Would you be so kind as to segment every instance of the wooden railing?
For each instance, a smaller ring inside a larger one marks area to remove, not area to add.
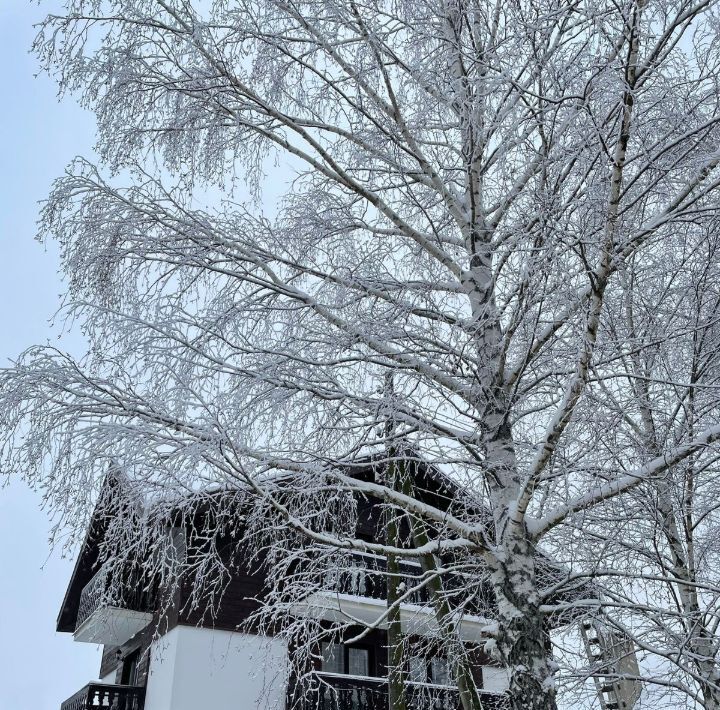
[[[61,704],[61,710],[101,710],[105,707],[109,710],[144,710],[145,688],[134,686],[91,683]]]
[[[115,594],[110,595],[111,569],[110,565],[103,565],[81,591],[76,624],[76,629],[98,609],[103,606],[113,606],[136,611],[153,611],[153,596],[145,590],[144,585],[135,580],[129,580],[119,585],[116,585]]]
[[[314,703],[303,710],[377,710],[386,709],[388,705],[388,695],[387,684],[381,679],[364,679],[325,674],[321,675],[319,689]]]
[[[388,710],[388,686],[385,678],[374,678],[325,673],[317,673],[313,689],[300,691],[302,710]],[[405,699],[407,710],[461,710],[459,694],[456,688],[429,684],[407,682],[405,688]],[[506,695],[480,691],[480,696],[484,710],[504,710],[507,706]]]

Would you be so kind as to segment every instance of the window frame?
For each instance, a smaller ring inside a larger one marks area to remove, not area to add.
[[[372,678],[377,677],[375,662],[374,646],[367,644],[354,644],[348,645],[343,643],[329,642],[322,642],[320,656],[321,659],[320,672],[353,677],[365,677]],[[342,672],[324,670],[323,665],[325,660],[324,645],[330,645],[339,646],[342,650],[341,658]],[[368,675],[364,676],[357,676],[351,675],[349,671],[350,665],[350,649],[364,651],[367,655],[367,665]]]
[[[455,687],[453,678],[451,665],[447,657],[439,655],[415,655],[409,657],[407,662],[406,671],[408,676],[409,682],[418,684],[435,685],[443,687]],[[439,662],[444,663],[445,682],[439,682],[439,679],[435,678],[435,673],[434,665]],[[411,680],[413,673],[412,664],[416,664],[419,668],[424,676],[424,680]]]
[[[139,680],[140,649],[136,649],[123,657],[120,677],[121,685],[139,686]]]

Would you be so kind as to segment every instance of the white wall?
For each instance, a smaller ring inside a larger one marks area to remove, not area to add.
[[[285,703],[288,655],[287,644],[279,639],[192,627],[178,626],[152,644],[145,710],[200,710],[204,708],[215,710],[283,710]]]
[[[482,666],[483,689],[495,693],[501,693],[507,690],[509,686],[509,673],[508,669],[502,667]]]
[[[107,684],[115,684],[117,675],[117,669],[113,669],[110,673],[100,679],[100,683]]]

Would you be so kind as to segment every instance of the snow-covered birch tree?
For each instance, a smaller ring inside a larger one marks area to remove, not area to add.
[[[160,500],[242,484],[293,534],[328,548],[394,554],[391,546],[355,539],[291,498],[355,492],[377,496],[441,533],[403,555],[420,557],[449,550],[482,558],[498,604],[492,653],[511,669],[510,700],[514,710],[555,709],[555,667],[545,641],[545,616],[560,611],[536,566],[537,546],[584,539],[582,520],[653,489],[715,451],[720,425],[709,416],[681,428],[649,427],[643,376],[627,372],[698,328],[694,322],[668,317],[665,334],[635,338],[630,300],[652,309],[661,287],[681,271],[683,258],[712,262],[720,181],[719,20],[714,1],[497,0],[65,0],[65,14],[47,18],[35,50],[64,92],[76,95],[97,115],[99,166],[79,158],[57,182],[41,218],[42,233],[59,239],[68,289],[65,307],[83,326],[91,351],[81,363],[52,348],[31,348],[0,379],[4,470],[22,472],[46,490],[68,522],[77,522],[107,460],[121,462],[139,496]],[[436,509],[382,481],[367,483],[347,475],[346,464],[369,444],[382,447],[389,418],[394,436],[444,467],[486,505],[490,519]],[[261,204],[274,161],[291,167],[294,179],[276,205]],[[697,383],[663,388],[662,412],[684,410]],[[279,494],[275,469],[296,477]],[[716,389],[703,389],[704,409],[716,406]],[[708,300],[702,319],[710,324],[719,310]]]

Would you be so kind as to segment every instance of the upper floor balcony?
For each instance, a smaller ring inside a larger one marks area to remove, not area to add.
[[[104,564],[83,589],[81,593],[74,636],[76,641],[118,646],[126,642],[150,623],[153,616],[153,595],[147,592],[142,584],[132,584],[114,585],[121,588],[120,593],[110,584],[111,567]]]
[[[387,584],[388,576],[385,559],[375,555],[357,553],[352,556],[350,564],[323,572],[319,585],[319,589],[294,606],[294,611],[299,615],[331,621],[346,621],[352,618],[375,626],[387,613]],[[400,607],[401,623],[405,632],[419,635],[436,634],[439,629],[429,590],[421,584],[423,577],[421,565],[417,562],[405,560],[399,563],[399,579],[402,592],[405,596]],[[458,604],[453,606],[464,608],[457,629],[463,641],[477,643],[486,640],[485,629],[489,623],[490,601],[478,593],[474,599],[467,600],[467,590],[474,587],[461,580],[450,578],[443,580],[444,593],[451,599],[457,594]]]
[[[136,686],[103,684],[99,683],[90,683],[60,705],[62,710],[99,710],[104,707],[113,710],[144,710],[145,688]]]

